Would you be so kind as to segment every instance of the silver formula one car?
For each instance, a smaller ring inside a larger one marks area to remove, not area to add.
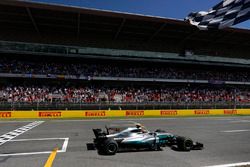
[[[102,155],[115,155],[118,151],[147,150],[162,150],[162,147],[168,146],[176,149],[182,151],[199,150],[203,149],[203,143],[194,142],[190,139],[185,137],[174,135],[165,131],[159,129],[153,132],[148,131],[145,127],[138,123],[134,122],[119,122],[121,123],[116,123],[106,126],[106,131],[99,129],[93,129],[94,135],[95,133],[94,143],[87,143],[87,149],[92,150],[97,149],[98,153]]]

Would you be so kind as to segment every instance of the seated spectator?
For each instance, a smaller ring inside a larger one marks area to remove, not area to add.
[[[220,68],[214,70],[214,67],[204,68],[191,68],[183,66],[184,67],[173,67],[168,65],[163,67],[143,65],[139,66],[131,64],[126,63],[117,65],[116,63],[104,64],[99,63],[95,64],[86,62],[80,63],[78,62],[72,63],[56,61],[58,62],[38,62],[30,60],[14,59],[4,57],[0,59],[0,73],[23,74],[41,74],[50,76],[57,75],[73,75],[79,77],[79,76],[92,77],[119,77],[142,78],[151,78],[174,79],[189,79],[196,80],[227,81],[231,81],[250,82],[250,73],[249,69],[237,70],[224,70]]]
[[[171,88],[167,87],[163,88],[154,88],[134,87],[119,88],[117,87],[100,87],[96,86],[88,87],[59,87],[59,88],[51,86],[9,86],[5,87],[0,87],[0,101],[13,102],[27,102],[31,103],[38,102],[51,102],[76,103],[98,103],[102,102],[125,103],[131,103],[154,102],[182,102],[186,103],[199,102],[204,102],[208,103],[217,102],[234,102],[236,101],[241,102],[250,101],[250,91],[246,88],[241,90],[239,89],[236,90],[232,88],[189,88],[185,87],[181,88]]]

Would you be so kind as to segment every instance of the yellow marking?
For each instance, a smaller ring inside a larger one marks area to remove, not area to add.
[[[44,167],[52,167],[53,162],[56,156],[58,148],[55,148],[50,155]]]

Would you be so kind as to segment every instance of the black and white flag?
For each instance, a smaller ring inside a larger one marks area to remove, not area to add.
[[[250,0],[224,0],[215,6],[207,12],[203,11],[194,13],[191,13],[184,19],[190,22],[190,24],[197,26],[198,28],[202,30],[213,29],[222,29],[245,21],[249,19],[250,19]]]

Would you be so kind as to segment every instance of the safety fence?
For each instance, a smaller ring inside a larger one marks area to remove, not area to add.
[[[28,119],[33,118],[37,119],[50,118],[100,118],[121,117],[125,118],[134,117],[167,117],[190,116],[211,116],[242,115],[250,115],[250,109],[204,109],[198,110],[72,110],[64,111],[66,110],[36,111],[0,111],[0,119],[16,119],[23,118]]]
[[[250,102],[246,102],[242,103],[238,102],[145,102],[135,103],[131,102],[127,103],[107,102],[90,103],[86,103],[56,102],[34,102],[30,103],[26,102],[0,102],[0,111],[7,110],[15,111],[18,110],[34,110],[38,111],[43,110],[155,110],[168,109],[172,110],[189,109],[236,109],[234,108],[242,109],[246,109],[250,108]]]

